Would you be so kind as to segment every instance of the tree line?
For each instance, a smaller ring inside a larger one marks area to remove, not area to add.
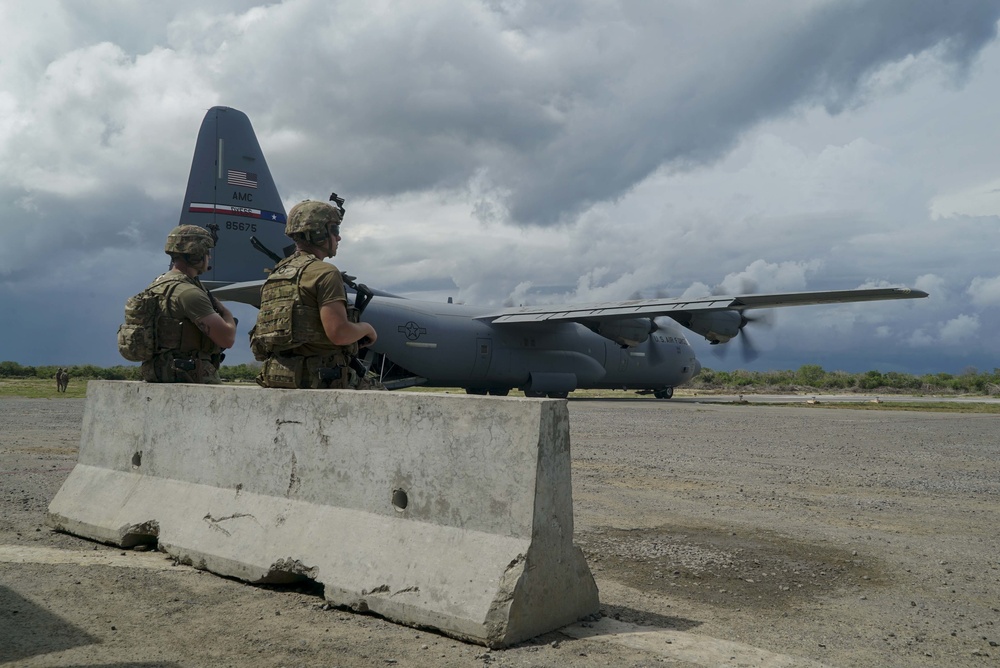
[[[705,389],[783,392],[787,391],[876,392],[895,392],[913,394],[1000,394],[1000,368],[995,368],[990,372],[981,372],[971,366],[958,375],[946,373],[915,375],[897,372],[882,372],[875,370],[859,373],[850,373],[842,371],[826,371],[819,365],[804,365],[794,371],[790,370],[758,372],[745,370],[723,371],[705,369],[689,383],[687,387]]]
[[[873,370],[861,373],[850,373],[842,371],[826,371],[819,365],[803,365],[797,370],[759,371],[734,370],[724,371],[706,368],[685,387],[693,389],[748,392],[828,391],[841,392],[888,392],[938,394],[947,393],[970,394],[1000,394],[1000,368],[995,368],[990,372],[981,372],[971,367],[956,375],[945,373],[917,375]],[[65,368],[73,379],[140,380],[139,367],[134,365],[121,365],[106,367],[91,365],[72,365]],[[0,365],[0,378],[20,378],[53,379],[59,367],[54,365],[30,366],[4,360]],[[223,365],[220,370],[220,377],[226,381],[253,381],[259,370],[259,363]]]
[[[65,369],[73,379],[82,380],[141,380],[138,365],[119,365],[108,367],[101,367],[93,365],[75,365],[60,367],[56,365],[29,366],[10,361],[2,361],[0,365],[0,378],[20,378],[53,379],[59,367]],[[220,367],[220,376],[224,381],[253,381],[259,371],[259,364],[240,364]]]

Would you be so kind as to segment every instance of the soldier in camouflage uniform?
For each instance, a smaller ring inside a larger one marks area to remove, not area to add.
[[[377,334],[370,324],[359,321],[359,314],[353,306],[348,306],[343,277],[337,268],[322,259],[335,256],[338,248],[343,211],[324,202],[307,200],[294,206],[289,213],[284,233],[295,242],[296,252],[276,265],[261,289],[261,304],[256,324],[251,333],[251,351],[264,364],[256,382],[265,387],[292,388],[341,388],[372,389],[370,381],[358,375],[349,364],[360,346],[368,346],[375,342]]]
[[[204,288],[197,277],[209,268],[214,240],[207,230],[195,225],[181,225],[173,229],[167,237],[165,252],[171,257],[171,269],[153,281],[147,290],[156,294],[159,299],[159,305],[155,328],[156,353],[153,359],[142,363],[141,374],[146,382],[173,382],[220,383],[218,371],[222,358],[222,349],[231,348],[235,341],[237,323],[231,312]]]

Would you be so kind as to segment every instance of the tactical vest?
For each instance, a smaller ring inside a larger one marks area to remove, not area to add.
[[[157,354],[172,350],[177,357],[198,357],[219,355],[222,349],[200,330],[192,320],[177,315],[171,307],[171,297],[181,283],[194,284],[186,275],[175,273],[169,273],[149,287],[147,291],[159,298],[159,312],[155,322],[155,337]]]
[[[358,351],[357,343],[338,347],[331,343],[323,327],[319,308],[302,303],[301,278],[306,267],[321,260],[310,254],[298,252],[276,264],[261,290],[261,303],[256,324],[250,333],[250,346],[256,360],[264,362],[256,382],[262,386],[276,388],[342,388],[359,387],[361,381],[349,364]],[[359,323],[361,313],[352,306],[347,306],[347,317],[350,322]],[[324,351],[305,357],[297,351],[307,344]]]
[[[170,299],[179,285],[191,280],[181,274],[166,274],[140,293],[128,299],[126,303],[124,324],[119,328],[118,337],[119,352],[128,360],[146,362],[167,351],[173,351],[180,357],[199,357],[205,355],[218,355],[222,350],[198,329],[190,319],[177,318],[170,307]]]
[[[348,360],[357,354],[358,348],[357,342],[346,346],[334,346],[329,340],[323,328],[318,307],[304,304],[301,296],[300,284],[303,271],[310,263],[322,261],[308,253],[298,252],[277,264],[261,288],[261,303],[255,327],[251,334],[251,348],[257,361],[262,361],[273,355],[284,353],[295,355],[295,349],[308,344],[330,349],[330,355],[339,354]],[[359,313],[352,305],[347,308],[348,321],[359,322]]]

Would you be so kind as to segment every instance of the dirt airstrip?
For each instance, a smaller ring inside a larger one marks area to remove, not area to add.
[[[159,552],[125,551],[50,531],[44,524],[46,507],[75,463],[84,399],[0,399],[0,664],[20,666],[788,666],[1000,666],[1000,418],[994,415],[844,410],[804,407],[703,404],[693,400],[570,400],[576,542],[583,548],[600,590],[603,615],[505,650],[490,650],[368,616],[332,608],[310,587],[255,587],[175,564]]]

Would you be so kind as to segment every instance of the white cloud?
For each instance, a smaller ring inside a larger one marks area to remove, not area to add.
[[[925,347],[941,345],[950,346],[960,346],[967,343],[981,331],[981,323],[978,315],[960,314],[954,318],[936,325],[937,334],[935,335],[926,328],[921,328],[914,331],[908,340],[909,345],[916,347]]]
[[[948,297],[948,291],[946,287],[946,282],[943,277],[932,274],[926,274],[918,276],[914,283],[913,287],[926,292],[935,300],[946,300]]]
[[[972,280],[966,291],[970,298],[971,302],[977,306],[984,307],[1000,305],[1000,276],[990,278],[977,277]]]
[[[1000,178],[986,183],[979,184],[959,192],[941,194],[932,199],[930,206],[930,212],[932,219],[939,220],[955,216],[983,216],[1000,217]]]
[[[779,354],[902,350],[893,336],[918,344],[955,336],[987,354],[1000,314],[967,315],[1000,299],[990,277],[998,227],[990,193],[1000,181],[999,129],[995,121],[1000,54],[995,35],[1000,8],[990,0],[951,5],[897,0],[854,2],[769,0],[745,7],[707,3],[502,3],[289,0],[278,2],[77,3],[42,0],[0,5],[0,33],[9,53],[0,62],[0,195],[13,211],[0,222],[0,285],[53,285],[64,276],[94,295],[107,288],[106,263],[118,263],[114,278],[128,294],[148,282],[166,231],[176,222],[200,118],[210,105],[231,105],[249,114],[286,204],[335,189],[349,199],[341,264],[378,288],[483,304],[598,301],[641,296],[824,289],[908,283],[933,295],[922,302],[781,310],[779,328],[754,333],[760,347]],[[32,278],[55,260],[60,269]]]
[[[977,334],[980,328],[979,316],[973,315],[962,314],[943,324],[940,331],[940,339],[943,344],[959,344],[967,341]]]
[[[916,348],[927,347],[933,346],[937,343],[937,339],[932,335],[923,329],[918,329],[912,333],[908,340],[908,344]]]

